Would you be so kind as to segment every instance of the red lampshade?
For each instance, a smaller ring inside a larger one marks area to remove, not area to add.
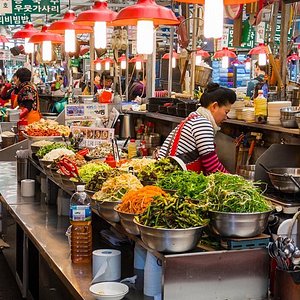
[[[138,0],[136,4],[128,6],[120,10],[116,18],[113,22],[113,26],[121,26],[136,25],[138,20],[152,20],[155,26],[162,25],[177,25],[180,23],[171,9],[156,4],[155,0]]]
[[[126,56],[127,55],[123,54],[118,58],[118,62],[126,61]]]
[[[196,56],[200,56],[204,58],[206,58],[210,57],[210,55],[207,51],[203,50],[200,48],[198,48],[196,52]]]
[[[109,57],[107,57],[101,60],[102,65],[103,64],[108,63],[106,62],[110,63],[114,63],[114,60]]]
[[[5,36],[1,35],[0,36],[0,42],[3,43],[9,42],[9,41]]]
[[[176,59],[179,59],[180,57],[180,55],[178,53],[173,50],[173,52],[172,57]],[[162,57],[162,59],[169,59],[170,56],[169,53],[165,53]]]
[[[248,55],[254,55],[263,54],[267,54],[268,52],[267,53],[267,49],[266,45],[265,45],[262,43],[257,46],[253,48],[249,51]]]
[[[98,58],[94,60],[94,64],[100,63],[101,64],[103,60],[99,58]]]
[[[243,4],[256,2],[259,0],[224,0],[224,5]],[[176,2],[188,3],[195,4],[204,4],[205,2],[205,0],[176,0]]]
[[[217,59],[219,58],[226,57],[224,56],[231,58],[236,58],[236,54],[232,51],[230,51],[227,47],[223,47],[222,50],[217,51],[214,55],[213,58]]]
[[[300,60],[300,57],[295,53],[293,53],[293,54],[287,57],[288,62],[289,62],[293,60]]]
[[[96,2],[91,10],[84,11],[79,14],[75,20],[75,23],[81,25],[93,26],[95,22],[105,22],[109,23],[113,21],[116,17],[117,13],[107,8],[107,2],[94,1]]]
[[[30,43],[41,43],[45,41],[50,41],[53,43],[57,43],[57,44],[65,42],[62,36],[61,35],[49,32],[48,31],[48,27],[50,26],[44,25],[42,28],[41,32],[39,32],[33,35],[29,40]]]
[[[76,19],[75,12],[71,10],[67,11],[69,12],[66,12],[62,20],[59,20],[51,24],[48,29],[49,32],[54,32],[60,34],[64,34],[66,29],[67,30],[75,30],[76,34],[88,33],[92,32],[92,28],[88,26],[79,25],[74,23],[75,19]]]
[[[241,65],[244,63],[242,62],[236,58],[237,59],[234,59],[231,63],[231,65]]]
[[[16,39],[18,38],[22,39],[29,38],[33,35],[39,32],[38,31],[38,30],[34,28],[32,23],[28,23],[24,25],[24,28],[18,31],[13,34],[12,38]]]
[[[147,61],[142,57],[139,55],[137,55],[135,56],[129,60],[129,63],[143,62],[143,63]]]

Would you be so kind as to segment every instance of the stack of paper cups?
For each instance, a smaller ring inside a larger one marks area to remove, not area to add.
[[[25,179],[21,181],[21,196],[26,197],[34,197],[35,193],[35,180],[31,179]]]
[[[106,281],[118,281],[121,277],[121,252],[117,250],[111,249],[101,249],[93,251],[93,283],[97,282]]]
[[[136,242],[134,250],[134,267],[135,269],[144,270],[146,258],[147,251],[139,245]]]
[[[148,296],[156,297],[160,295],[161,294],[162,286],[162,267],[158,258],[157,258],[152,254],[148,251],[147,252],[145,265],[144,274],[144,294]]]

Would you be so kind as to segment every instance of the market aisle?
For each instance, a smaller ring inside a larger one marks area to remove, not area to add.
[[[5,259],[3,254],[1,250],[0,251],[0,300],[22,300],[21,294],[14,278]]]

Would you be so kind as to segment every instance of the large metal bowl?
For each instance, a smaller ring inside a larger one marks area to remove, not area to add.
[[[296,106],[293,106],[289,107],[285,107],[280,109],[280,120],[283,127],[290,128],[297,128],[297,124],[295,115],[300,112],[300,107]]]
[[[269,170],[268,174],[271,181],[274,187],[282,192],[287,193],[296,193],[300,192],[300,190],[290,178],[289,175],[292,175],[296,181],[300,184],[300,168],[273,168]]]
[[[98,211],[100,215],[101,216],[108,221],[115,222],[119,222],[120,220],[119,214],[114,210],[114,208],[116,205],[121,203],[121,201],[99,201],[98,206]]]
[[[138,216],[138,214],[128,213],[118,210],[118,206],[117,204],[114,208],[114,209],[118,214],[120,218],[120,221],[126,232],[127,232],[133,235],[139,235],[140,233],[139,228],[133,221],[134,217],[137,216]]]
[[[134,222],[138,227],[140,231],[142,241],[150,248],[161,252],[165,252],[176,253],[189,251],[195,247],[199,241],[202,235],[205,226],[189,228],[187,229],[171,229],[155,228],[139,224],[134,218]]]
[[[222,212],[210,211],[210,224],[211,228],[214,233],[223,237],[232,237],[241,238],[254,237],[261,234],[265,230],[267,226],[269,216],[271,213],[271,211],[256,213],[232,213]]]

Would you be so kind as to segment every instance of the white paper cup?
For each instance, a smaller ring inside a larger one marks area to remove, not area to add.
[[[34,197],[35,193],[35,180],[31,179],[25,179],[21,181],[21,196],[26,197]]]

